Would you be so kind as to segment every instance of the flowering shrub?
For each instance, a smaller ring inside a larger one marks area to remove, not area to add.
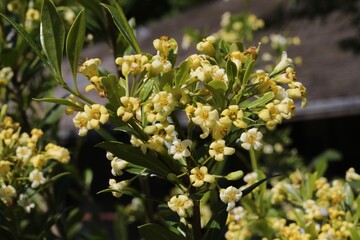
[[[360,212],[358,207],[360,202],[359,187],[360,175],[355,172],[354,168],[349,168],[344,179],[336,179],[331,181],[324,177],[321,177],[317,172],[311,173],[307,171],[296,171],[290,174],[289,178],[279,181],[273,181],[271,189],[261,188],[254,189],[253,194],[244,197],[241,201],[241,206],[236,207],[230,213],[227,220],[228,230],[225,235],[226,239],[250,239],[254,237],[262,237],[262,239],[318,239],[322,240],[329,239],[359,239],[360,235],[358,227],[359,216]],[[255,172],[247,175],[244,178],[255,174],[253,181],[258,179]]]
[[[292,61],[284,51],[280,62],[269,72],[259,69],[255,70],[259,47],[245,47],[239,42],[229,43],[211,36],[204,39],[197,45],[198,54],[193,54],[177,65],[178,45],[174,39],[164,36],[153,41],[156,54],[143,53],[140,48],[119,6],[115,1],[112,5],[100,4],[109,12],[122,35],[135,53],[131,55],[118,56],[115,61],[120,75],[106,73],[100,70],[101,59],[92,59],[85,61],[78,71],[90,81],[85,91],[95,90],[101,98],[107,99],[107,103],[103,105],[90,99],[79,91],[76,78],[77,62],[84,39],[85,25],[85,16],[83,10],[78,14],[69,30],[65,41],[65,31],[60,15],[51,1],[44,1],[40,20],[42,29],[41,41],[43,54],[25,32],[20,32],[50,68],[59,85],[72,93],[68,99],[43,99],[41,100],[67,105],[66,114],[76,113],[73,119],[75,127],[79,129],[79,135],[84,136],[91,130],[97,130],[105,137],[103,126],[110,121],[117,131],[125,131],[129,136],[129,141],[115,141],[112,136],[106,141],[97,145],[107,151],[107,157],[111,162],[113,178],[109,180],[109,187],[105,192],[110,191],[116,198],[126,194],[149,201],[152,197],[150,192],[141,193],[130,187],[134,180],[153,177],[169,182],[178,189],[178,193],[166,201],[167,209],[165,216],[160,213],[148,218],[159,224],[151,223],[139,227],[140,234],[147,239],[152,239],[160,234],[176,239],[191,238],[198,239],[205,238],[212,239],[222,234],[227,213],[233,210],[240,200],[267,179],[258,168],[254,151],[262,147],[261,125],[272,130],[285,119],[290,119],[295,113],[296,105],[294,100],[300,99],[302,108],[306,106],[306,88],[297,80]],[[249,150],[252,168],[262,178],[246,188],[233,187],[231,182],[242,178],[242,169],[225,170],[226,162],[241,148]],[[61,62],[64,46],[67,51],[67,55],[73,72],[75,89],[68,86],[61,73]],[[43,183],[42,175],[37,171],[30,176],[36,182],[33,187]],[[119,181],[124,171],[135,175],[131,178]],[[172,222],[175,213],[180,222]]]
[[[15,236],[20,237],[19,233],[20,223],[28,217],[23,217],[19,219],[11,217],[16,216],[20,217],[22,212],[30,213],[36,206],[40,208],[46,207],[46,198],[48,198],[48,190],[52,187],[52,183],[57,179],[67,173],[55,171],[55,167],[60,164],[67,164],[70,159],[70,155],[68,150],[52,143],[47,143],[43,148],[43,131],[35,128],[29,132],[23,132],[20,124],[16,122],[10,117],[6,115],[6,104],[1,108],[0,121],[0,216],[2,229],[1,233],[2,237],[8,237],[10,232],[12,232],[11,236]],[[14,228],[18,229],[15,232]]]

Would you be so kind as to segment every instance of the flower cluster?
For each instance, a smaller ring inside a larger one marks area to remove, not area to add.
[[[52,143],[48,143],[43,150],[41,147],[43,134],[42,130],[34,128],[30,133],[25,132],[21,132],[21,127],[19,123],[14,122],[12,118],[8,116],[2,116],[0,119],[0,206],[8,206],[17,205],[22,206],[28,213],[35,205],[31,197],[37,193],[39,188],[51,180],[52,171],[55,163],[67,164],[70,159],[70,154],[68,150]],[[3,111],[7,106],[3,106]]]
[[[298,171],[293,172],[290,177],[274,183],[271,189],[264,189],[261,213],[257,212],[256,207],[247,204],[248,201],[255,201],[253,197],[246,197],[241,200],[242,206],[236,207],[229,213],[228,220],[228,231],[225,235],[227,239],[251,238],[254,234],[260,235],[265,239],[352,239],[359,234],[358,228],[356,228],[359,217],[357,208],[359,203],[359,192],[355,185],[359,183],[360,175],[355,172],[354,168],[350,168],[346,173],[346,181],[338,179],[331,181],[324,177],[317,177],[317,173],[311,174]],[[253,228],[260,222],[264,224],[262,229]]]
[[[281,60],[270,73],[260,70],[254,70],[259,49],[255,47],[244,48],[239,45],[219,42],[215,37],[211,36],[198,43],[197,48],[200,53],[191,55],[176,67],[177,44],[174,39],[164,37],[154,40],[155,55],[141,53],[123,56],[116,59],[121,75],[118,79],[113,75],[103,75],[99,69],[101,59],[89,59],[78,69],[91,83],[86,89],[95,89],[101,97],[106,97],[109,101],[106,105],[101,105],[93,102],[89,104],[72,97],[68,100],[73,104],[72,111],[77,111],[73,121],[81,136],[85,136],[89,130],[99,128],[109,120],[130,135],[130,144],[118,142],[106,142],[101,145],[107,152],[107,157],[111,162],[113,178],[109,180],[109,189],[115,197],[121,197],[135,178],[148,174],[165,178],[181,189],[181,193],[172,196],[167,204],[171,210],[177,213],[184,223],[192,222],[194,209],[201,212],[206,210],[207,199],[200,203],[194,200],[193,194],[199,191],[208,192],[208,185],[212,189],[216,189],[220,200],[227,205],[227,211],[233,210],[243,195],[244,188],[220,187],[216,178],[224,178],[231,181],[241,178],[242,170],[224,173],[217,170],[216,166],[235,153],[237,148],[242,148],[251,152],[261,149],[263,135],[260,129],[261,125],[273,130],[284,119],[290,119],[295,113],[295,99],[300,98],[305,106],[306,98],[306,89],[297,81],[292,61],[284,52]],[[129,168],[129,173],[137,173],[133,179],[118,181],[114,178],[120,176]],[[250,186],[255,181],[247,180]],[[252,162],[254,169],[257,164]]]

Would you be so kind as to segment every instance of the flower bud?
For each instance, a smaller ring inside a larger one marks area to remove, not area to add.
[[[237,180],[243,177],[244,174],[243,171],[239,170],[238,171],[232,172],[228,174],[227,174],[225,178],[228,180],[233,181]]]

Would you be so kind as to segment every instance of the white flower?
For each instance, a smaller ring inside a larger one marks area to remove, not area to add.
[[[119,158],[116,157],[115,156],[111,162],[111,166],[112,168],[111,172],[113,176],[119,176],[123,174],[122,170],[128,165],[128,162]]]
[[[350,182],[353,181],[359,181],[360,179],[360,175],[357,173],[356,172],[354,168],[349,168],[346,173],[346,181]]]
[[[191,199],[187,198],[189,197],[185,195],[180,195],[178,196],[173,196],[168,203],[169,208],[173,211],[178,213],[177,214],[181,217],[185,217],[191,215],[191,212],[192,208],[194,205]]]
[[[118,197],[118,198],[122,196],[124,194],[120,191],[122,190],[128,185],[128,181],[125,180],[120,182],[116,182],[116,180],[114,179],[109,179],[109,189],[110,189],[115,191],[112,192],[113,196]]]
[[[85,136],[89,130],[87,126],[90,119],[86,113],[84,112],[78,112],[74,118],[73,119],[74,126],[77,128],[79,128],[79,132],[78,135],[81,136]]]
[[[228,204],[226,211],[228,211],[228,212],[234,209],[235,207],[235,203],[239,201],[242,196],[242,194],[241,190],[236,188],[232,186],[229,187],[225,189],[220,189],[220,198],[224,203]]]
[[[27,162],[31,156],[32,154],[32,150],[30,148],[23,146],[19,146],[21,147],[17,147],[16,151],[16,155],[18,159],[23,160],[25,162]]]
[[[29,175],[29,180],[32,182],[31,186],[32,188],[36,188],[40,185],[45,183],[46,181],[46,180],[43,175],[44,174],[37,169],[34,169]]]
[[[25,194],[20,194],[19,197],[18,202],[17,200],[18,205],[23,207],[27,213],[30,213],[31,211],[31,209],[35,207],[35,204],[32,202],[30,200]]]
[[[256,150],[260,149],[262,145],[262,143],[260,142],[263,136],[263,135],[257,128],[254,128],[242,133],[240,137],[240,141],[244,142],[241,145],[244,149],[249,150],[251,146],[252,147]]]
[[[189,157],[191,154],[189,150],[188,149],[189,146],[191,146],[192,142],[191,140],[186,139],[182,141],[178,140],[175,140],[169,150],[169,154],[173,155],[173,158],[177,160],[179,160],[183,158],[184,157]]]
[[[215,181],[215,177],[212,175],[208,173],[208,170],[206,166],[199,167],[201,168],[196,167],[191,170],[190,180],[193,186],[196,187],[200,187],[204,185],[204,182],[212,183]]]
[[[225,144],[225,140],[217,140],[213,142],[212,142],[209,147],[209,155],[215,159],[216,161],[220,161],[224,160],[224,156],[227,155],[231,155],[235,153],[235,149],[230,147],[226,147]]]

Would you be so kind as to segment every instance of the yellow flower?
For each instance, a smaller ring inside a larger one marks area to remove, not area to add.
[[[44,154],[38,154],[30,158],[30,162],[33,166],[35,168],[41,169],[46,163],[46,159]]]
[[[0,198],[4,203],[5,205],[10,206],[12,204],[14,196],[15,198],[16,196],[16,189],[11,185],[2,185],[0,189]]]
[[[203,134],[199,136],[204,139],[205,138],[209,135],[210,131],[210,129],[214,127],[218,118],[218,113],[216,109],[212,109],[212,107],[208,105],[206,106],[198,102],[197,105],[196,109],[194,113],[194,118],[193,116],[192,120],[195,124],[199,125],[202,130],[203,130]]]
[[[215,54],[215,49],[213,44],[216,42],[216,38],[214,36],[210,36],[202,40],[202,42],[198,43],[196,47],[198,51],[203,52],[208,55],[210,56],[214,56]]]
[[[128,186],[128,181],[125,180],[117,183],[115,179],[109,179],[109,189],[113,190],[112,192],[113,196],[118,198],[122,196],[124,194],[121,191],[126,187]]]
[[[45,146],[46,153],[45,151],[45,154],[46,158],[56,160],[62,163],[68,163],[70,159],[70,153],[67,149],[51,143],[50,143]]]
[[[274,129],[276,125],[281,123],[282,121],[282,116],[279,111],[275,104],[271,102],[266,105],[265,108],[260,111],[258,115],[266,124],[266,127],[269,129]]]
[[[219,121],[217,121],[213,128],[212,135],[213,139],[218,140],[222,139],[230,132],[231,128],[231,122],[220,122],[221,118]]]
[[[31,8],[29,8],[26,13],[26,20],[33,21],[38,21],[40,18],[40,12],[38,10]]]
[[[236,127],[241,128],[247,128],[247,124],[243,121],[244,114],[242,110],[240,109],[238,105],[230,105],[228,108],[222,111],[221,116],[222,116],[219,121],[222,122],[228,122],[233,123]]]
[[[79,128],[79,132],[78,135],[81,136],[85,136],[89,130],[87,126],[90,119],[88,115],[84,112],[78,112],[74,118],[73,119],[74,126],[77,128]]]
[[[189,176],[190,180],[190,181],[194,187],[199,187],[203,186],[205,182],[212,183],[215,181],[215,177],[214,176],[209,174],[206,166],[201,166],[203,167],[196,167],[191,170],[191,175]]]
[[[9,161],[1,160],[0,163],[0,181],[1,179],[1,178],[5,177],[10,171],[10,163]]]
[[[176,42],[172,39],[168,39],[170,38],[166,36],[163,36],[159,38],[161,39],[156,39],[153,41],[153,45],[156,50],[158,51],[158,55],[165,59],[167,58],[171,50],[173,50],[175,54],[176,53],[177,53],[178,46]]]
[[[216,140],[210,144],[209,149],[209,155],[215,159],[216,161],[220,161],[224,160],[224,156],[227,155],[231,155],[235,153],[235,149],[230,147],[226,147],[225,144],[225,140]]]
[[[124,97],[126,96],[122,97],[121,96],[120,100],[123,105],[118,108],[117,113],[118,116],[122,117],[122,121],[126,122],[131,119],[139,108],[140,106],[140,101],[138,98],[130,97]]]
[[[161,91],[153,96],[151,101],[152,101],[154,108],[154,110],[158,113],[156,116],[156,120],[160,121],[164,121],[166,118],[166,116],[170,115],[173,110],[174,110],[176,103],[175,99],[174,99],[172,94],[165,91]]]
[[[285,73],[278,75],[273,79],[276,82],[282,84],[287,84],[296,81],[296,74],[293,68],[291,67],[287,67]]]
[[[84,62],[80,68],[79,67],[79,72],[83,74],[85,76],[90,79],[94,76],[99,76],[98,65],[101,64],[101,60],[98,58],[93,58],[95,59],[90,59]]]
[[[353,181],[360,181],[360,175],[357,173],[356,172],[354,168],[353,167],[349,168],[346,172],[346,181],[350,182]]]
[[[123,75],[127,77],[129,74],[136,75],[140,74],[145,68],[145,64],[149,61],[148,60],[147,56],[141,54],[137,54],[135,55],[128,55],[121,57],[116,58],[115,63],[120,66]]]
[[[144,66],[148,72],[149,76],[150,77],[159,75],[160,73],[164,73],[168,72],[172,69],[172,65],[169,60],[164,59],[160,56],[158,55],[154,55],[156,56],[153,56],[150,62],[144,65]]]
[[[286,90],[287,93],[290,98],[301,98],[302,100],[301,104],[301,108],[302,108],[306,107],[307,103],[307,97],[306,99],[307,94],[306,89],[302,84],[301,82],[293,82],[289,84],[289,89]]]
[[[84,107],[84,111],[88,117],[87,128],[90,129],[96,129],[100,127],[100,123],[104,124],[108,121],[109,117],[109,114],[106,108],[103,106],[99,104],[94,104],[90,106],[86,105]]]
[[[169,208],[173,211],[178,213],[177,214],[181,217],[185,217],[193,215],[192,214],[192,208],[194,205],[192,200],[187,197],[189,196],[184,195],[180,195],[178,196],[173,196],[168,203]]]

